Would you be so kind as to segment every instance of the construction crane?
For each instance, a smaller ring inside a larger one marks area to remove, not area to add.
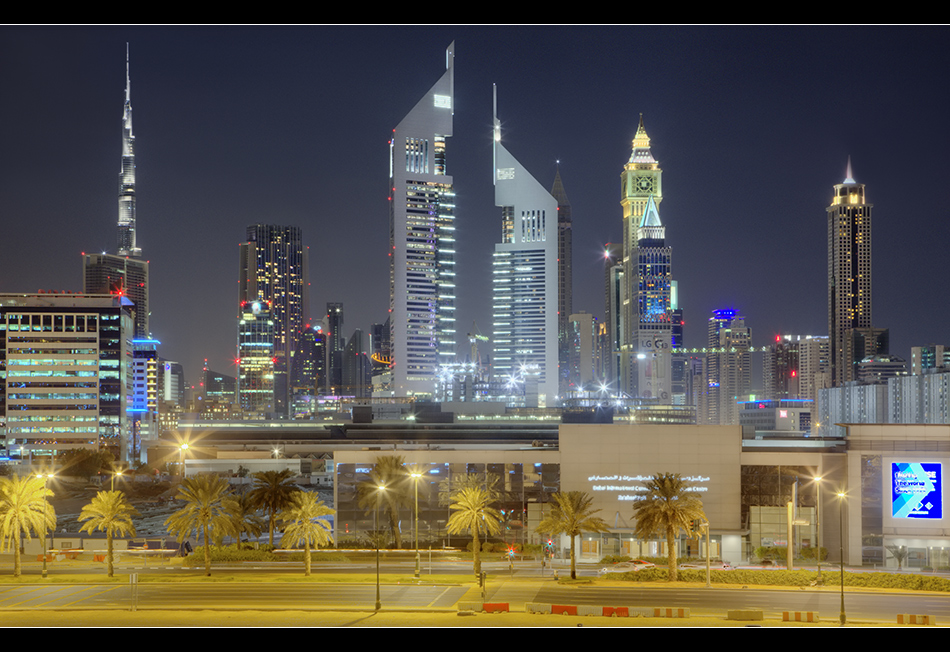
[[[481,370],[481,363],[477,349],[479,341],[489,342],[491,340],[488,337],[481,334],[477,326],[476,322],[473,321],[473,331],[467,334],[468,339],[471,346],[471,356],[470,361],[477,366],[480,376]]]

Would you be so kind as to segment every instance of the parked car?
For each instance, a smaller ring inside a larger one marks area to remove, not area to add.
[[[710,570],[732,570],[736,568],[726,561],[710,561]],[[706,570],[706,562],[689,562],[678,565],[678,568],[683,569],[693,569]]]
[[[615,573],[638,572],[643,569],[655,568],[655,564],[639,559],[638,559],[627,562],[619,562],[610,566],[605,567],[599,572],[602,574]]]

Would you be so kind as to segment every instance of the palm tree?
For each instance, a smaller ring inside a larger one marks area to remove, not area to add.
[[[448,519],[447,528],[451,534],[463,534],[467,531],[471,531],[473,538],[473,549],[474,571],[476,578],[480,577],[481,570],[480,559],[480,532],[489,535],[501,533],[500,521],[502,516],[499,511],[489,506],[493,500],[491,493],[483,487],[466,487],[453,494],[450,509],[454,511]]]
[[[329,508],[320,500],[316,494],[303,491],[298,491],[293,495],[291,504],[280,513],[279,519],[284,527],[284,532],[281,542],[282,547],[305,545],[305,576],[311,576],[311,548],[325,545],[331,541],[330,526],[328,522],[320,517],[335,514],[334,510]]]
[[[661,531],[666,534],[668,555],[669,581],[677,581],[677,553],[675,541],[680,529],[690,533],[690,521],[696,520],[707,521],[701,500],[694,494],[689,492],[691,486],[680,478],[679,474],[664,473],[655,475],[648,481],[644,490],[637,492],[638,499],[634,506],[634,515],[637,522],[635,534],[638,538],[648,538]]]
[[[238,545],[241,543],[241,534],[247,534],[249,541],[251,537],[258,538],[264,530],[264,522],[257,513],[257,509],[254,505],[248,493],[244,493],[236,496],[235,498],[238,508],[235,514],[235,528]]]
[[[186,501],[186,506],[169,517],[165,522],[169,532],[176,535],[179,544],[194,531],[201,530],[203,537],[206,575],[210,577],[210,545],[209,532],[218,541],[222,540],[224,535],[235,533],[234,519],[238,508],[237,500],[231,495],[229,485],[226,480],[210,474],[204,474],[182,480],[177,498]]]
[[[279,511],[289,505],[292,496],[298,489],[291,481],[295,476],[294,472],[288,469],[280,471],[266,471],[253,474],[254,484],[248,495],[252,505],[257,509],[262,509],[268,514],[269,544],[274,546],[274,534],[276,522],[276,516]]]
[[[54,493],[46,487],[46,478],[30,476],[12,476],[0,478],[0,539],[2,543],[0,550],[6,551],[11,548],[14,550],[14,577],[21,576],[21,536],[25,536],[28,542],[31,538],[31,533],[39,534],[55,527],[56,521],[55,512],[46,499]]]
[[[357,486],[358,505],[370,515],[377,507],[377,501],[382,501],[388,514],[390,530],[397,549],[401,547],[401,534],[399,530],[399,515],[401,507],[412,507],[412,494],[408,472],[404,465],[404,458],[400,456],[378,456],[368,479]],[[384,486],[384,491],[378,488]]]
[[[545,517],[536,529],[537,532],[553,535],[566,534],[570,536],[571,544],[570,550],[571,558],[571,579],[576,579],[576,563],[575,542],[577,537],[583,532],[606,532],[610,529],[604,520],[593,515],[602,510],[591,510],[593,498],[585,492],[572,491],[553,494],[555,503],[547,517]]]
[[[80,532],[86,531],[90,533],[97,530],[106,532],[107,540],[107,559],[108,577],[112,578],[114,574],[114,563],[113,540],[115,535],[128,535],[134,537],[136,533],[132,520],[132,516],[139,516],[138,512],[128,501],[122,491],[100,491],[92,501],[82,508],[78,521],[88,521],[80,528]]]

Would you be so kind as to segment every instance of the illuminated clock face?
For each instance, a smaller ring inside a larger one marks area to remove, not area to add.
[[[642,193],[655,193],[655,183],[653,177],[647,176],[641,176],[636,179],[636,186],[638,191]]]

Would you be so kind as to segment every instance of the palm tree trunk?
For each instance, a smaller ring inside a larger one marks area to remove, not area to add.
[[[474,570],[476,579],[480,578],[481,571],[480,562],[480,550],[481,546],[478,534],[478,524],[476,521],[474,529],[472,529],[473,533],[473,548]]]
[[[271,510],[269,521],[269,542],[270,546],[274,546],[275,517],[275,512]]]
[[[570,549],[571,561],[571,579],[576,581],[575,547],[575,543],[576,537],[571,534],[571,545]]]
[[[391,505],[390,510],[390,525],[393,539],[396,549],[401,549],[401,534],[398,528],[398,514]]]
[[[107,530],[107,561],[108,577],[112,578],[114,574],[113,555],[113,539],[111,530]]]
[[[21,573],[21,533],[18,526],[14,528],[13,536],[14,550],[15,563],[14,566],[14,577],[20,577]]]
[[[202,525],[203,531],[203,536],[205,564],[206,576],[211,576],[210,563],[210,547],[208,539],[208,534],[207,525],[206,523]]]
[[[668,524],[667,531],[668,559],[668,580],[674,583],[677,579],[677,558],[675,546],[675,532],[673,526]]]
[[[309,538],[308,538],[305,545],[305,576],[309,577],[311,574],[311,550]]]

